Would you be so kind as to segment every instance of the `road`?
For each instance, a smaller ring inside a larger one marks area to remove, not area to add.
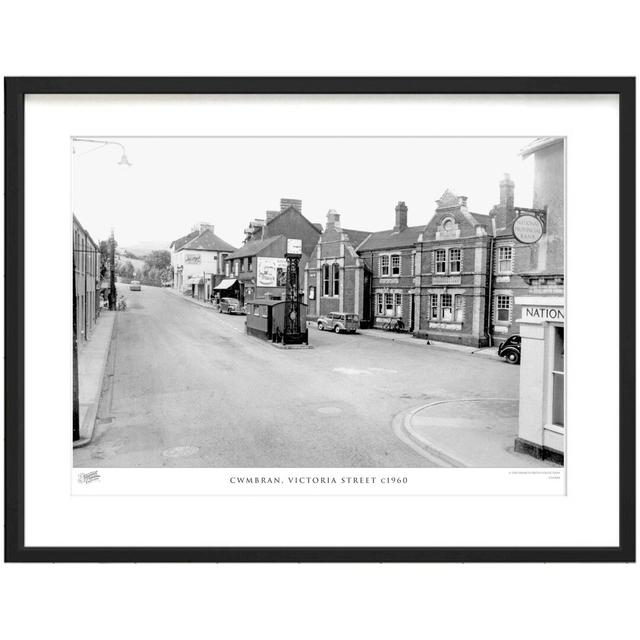
[[[310,329],[311,350],[282,350],[244,333],[244,317],[221,315],[159,288],[143,287],[141,292],[127,292],[128,309],[117,316],[93,440],[88,446],[74,450],[74,467],[423,467],[435,464],[395,436],[391,421],[398,413],[432,401],[463,397],[518,397],[518,368],[450,349],[427,348],[359,335],[339,335]]]

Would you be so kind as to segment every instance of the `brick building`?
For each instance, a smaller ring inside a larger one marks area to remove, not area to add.
[[[88,340],[94,328],[98,316],[100,301],[100,249],[75,216],[73,216],[73,261],[75,285],[75,303],[76,323],[78,342]]]
[[[253,299],[267,296],[273,298],[284,298],[285,290],[284,276],[286,269],[285,258],[287,238],[301,239],[302,245],[302,257],[300,263],[301,282],[307,260],[314,249],[322,232],[322,226],[311,222],[301,214],[302,201],[282,198],[280,212],[268,211],[264,222],[260,219],[253,220],[245,230],[245,242],[242,247],[227,256],[225,270],[226,278],[236,278],[239,285],[238,296],[242,305]]]
[[[329,210],[325,228],[309,258],[304,271],[304,289],[308,306],[307,313],[308,320],[315,319],[319,316],[333,312],[356,313],[360,318],[362,326],[367,326],[371,321],[371,306],[369,300],[371,273],[365,266],[364,261],[355,250],[371,234],[366,231],[343,229],[340,222],[340,215],[334,210]]]
[[[490,216],[471,212],[467,205],[467,198],[446,190],[437,203],[435,214],[421,233],[416,244],[416,288],[419,292],[418,301],[419,315],[413,330],[416,337],[425,338],[474,346],[484,346],[488,344],[487,305],[487,289],[489,282],[489,260],[493,230]]]
[[[400,319],[408,330],[413,330],[417,323],[417,313],[418,307],[416,302],[415,269],[416,244],[425,225],[411,227],[407,225],[408,210],[405,202],[398,202],[395,211],[395,226],[388,230],[372,233],[358,246],[357,253],[362,259],[367,270],[371,275],[371,282],[369,296],[371,327],[380,328],[391,319]]]

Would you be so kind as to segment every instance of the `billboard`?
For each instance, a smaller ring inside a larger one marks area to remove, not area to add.
[[[257,268],[256,285],[259,287],[282,287],[286,286],[286,273],[287,263],[285,258],[265,257],[257,257]]]

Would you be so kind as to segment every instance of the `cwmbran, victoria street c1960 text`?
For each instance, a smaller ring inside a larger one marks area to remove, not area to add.
[[[309,476],[289,476],[285,477],[277,476],[230,476],[229,483],[238,485],[245,484],[259,485],[268,484],[277,484],[316,485],[328,484],[337,485],[390,484],[408,484],[408,477],[404,476],[384,476],[380,477],[376,476],[356,475],[332,476]]]

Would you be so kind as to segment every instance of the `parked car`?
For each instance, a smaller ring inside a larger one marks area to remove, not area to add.
[[[141,286],[140,282],[136,280],[132,280],[130,283],[130,290],[133,291],[141,291]]]
[[[225,313],[229,314],[238,313],[242,313],[242,309],[240,304],[237,299],[224,297],[225,298],[221,298],[219,305],[219,313]]]
[[[503,357],[511,364],[520,364],[521,358],[521,339],[520,335],[511,335],[502,343],[498,349],[498,356]]]
[[[317,328],[320,330],[328,329],[337,333],[346,332],[355,333],[358,329],[360,325],[359,320],[359,316],[355,314],[339,313],[333,312],[326,315],[320,316],[317,321]]]

